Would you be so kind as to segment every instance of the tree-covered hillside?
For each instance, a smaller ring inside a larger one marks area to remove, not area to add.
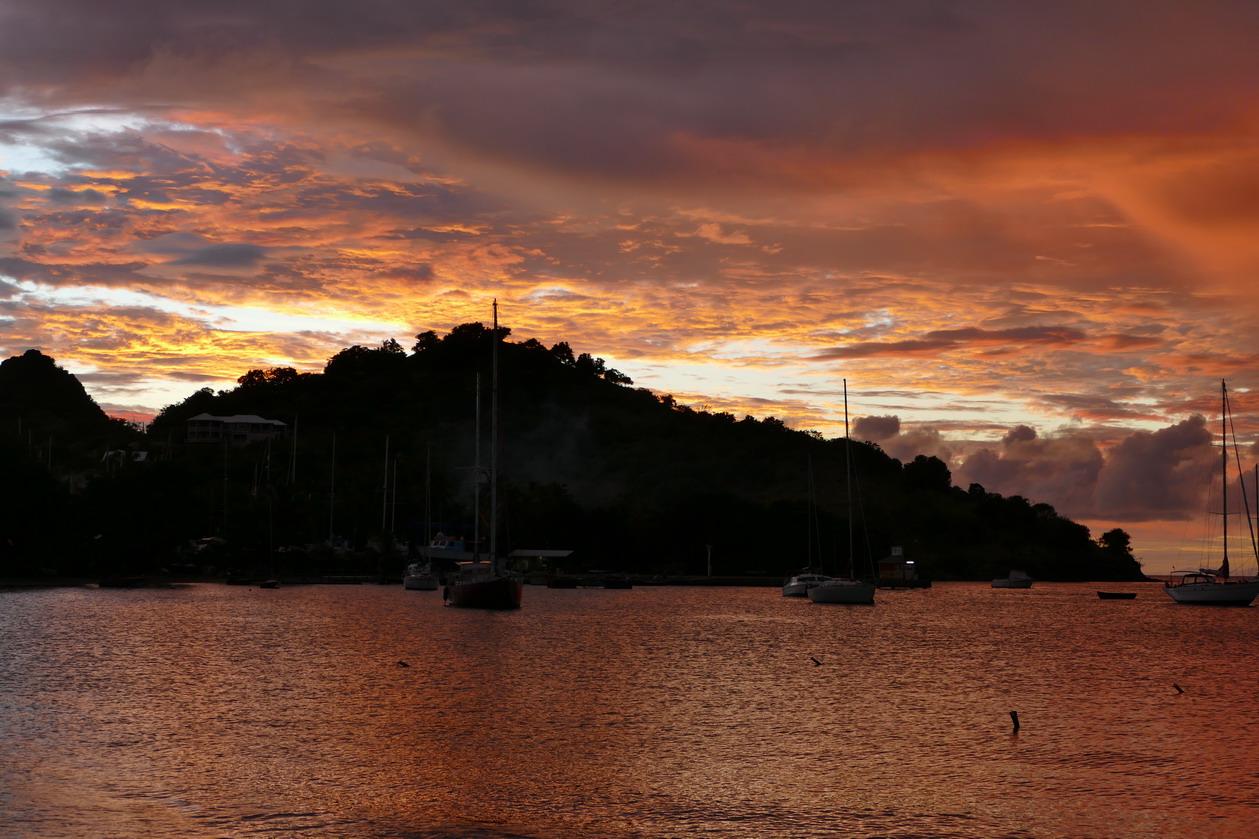
[[[31,350],[0,363],[0,574],[78,566],[92,545],[91,514],[84,504],[87,487],[110,471],[128,446],[140,439],[140,433],[125,422],[109,418],[93,401],[76,378],[37,350]]]
[[[1141,579],[1122,530],[1093,541],[1085,528],[1023,498],[952,486],[948,466],[933,457],[902,464],[873,445],[789,429],[780,421],[695,410],[640,388],[595,356],[574,353],[566,343],[513,342],[504,328],[497,334],[500,548],[572,548],[580,570],[595,567],[644,573],[704,573],[710,550],[715,575],[781,575],[809,564],[836,571],[847,567],[851,526],[858,571],[900,545],[924,575],[937,579],[987,579],[1018,567],[1041,579]],[[98,572],[151,569],[190,557],[179,551],[191,541],[212,536],[223,563],[300,565],[306,573],[397,573],[403,559],[391,548],[436,530],[467,537],[487,529],[473,510],[474,464],[489,465],[491,450],[493,330],[474,322],[443,336],[423,332],[409,353],[392,339],[377,347],[351,347],[337,354],[318,375],[285,368],[247,371],[229,391],[202,390],[160,412],[140,445],[149,457],[68,481],[69,465],[54,460],[43,474],[47,505],[74,506],[74,518],[61,536],[78,546],[62,553],[62,565]],[[288,424],[284,438],[238,446],[186,442],[187,420],[203,412],[217,416],[256,415]],[[10,550],[6,574],[34,560],[29,550]],[[855,479],[851,488],[845,479],[848,454]],[[40,464],[29,458],[24,468],[40,472]]]

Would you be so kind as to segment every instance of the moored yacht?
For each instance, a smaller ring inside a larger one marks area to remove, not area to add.
[[[844,406],[844,422],[845,462],[848,516],[848,576],[825,579],[808,588],[807,595],[812,603],[837,604],[873,604],[876,587],[868,535],[865,540],[865,550],[870,563],[870,579],[858,579],[855,573],[855,531],[854,504],[857,494],[857,474],[852,465],[851,441],[848,428],[848,405],[846,378],[843,386]],[[861,519],[864,525],[864,512]]]
[[[439,586],[439,580],[432,572],[430,562],[416,562],[408,565],[403,581],[404,589],[409,590],[436,590]]]
[[[516,609],[522,607],[523,581],[494,561],[460,563],[455,580],[443,590],[443,598],[449,606],[489,609]]]
[[[1249,606],[1259,594],[1259,580],[1230,580],[1222,578],[1211,572],[1202,570],[1173,572],[1172,577],[1165,585],[1164,589],[1169,596],[1178,603],[1189,603],[1207,605],[1228,605]]]
[[[835,578],[821,582],[808,590],[808,597],[812,602],[817,603],[873,604],[876,586],[873,582],[844,578]]]
[[[493,304],[492,360],[490,462],[488,473],[482,474],[480,464],[479,383],[478,388],[476,442],[477,500],[481,480],[487,480],[490,488],[489,531],[488,555],[480,554],[478,538],[474,538],[473,545],[476,549],[471,562],[460,563],[457,575],[443,591],[443,600],[450,606],[489,609],[516,609],[522,606],[523,582],[520,576],[507,567],[505,560],[499,556],[497,536],[498,528],[498,345],[501,339],[498,322],[497,300]],[[479,501],[474,501],[474,507],[479,512]]]
[[[791,577],[782,587],[782,595],[786,597],[806,597],[809,590],[815,586],[832,578],[826,575],[806,569]]]
[[[1196,571],[1176,571],[1165,584],[1164,591],[1177,603],[1209,605],[1225,605],[1248,606],[1259,596],[1259,578],[1236,580],[1230,579],[1229,539],[1228,520],[1230,513],[1228,501],[1229,436],[1232,419],[1226,384],[1221,381],[1221,482],[1222,560],[1219,569],[1200,569]],[[1259,543],[1251,541],[1256,561],[1259,564]],[[1236,449],[1236,429],[1232,428],[1234,446]],[[1256,503],[1259,504],[1259,481],[1256,490]]]

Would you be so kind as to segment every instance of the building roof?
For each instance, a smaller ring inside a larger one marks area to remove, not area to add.
[[[189,418],[189,421],[216,421],[228,424],[266,424],[278,426],[284,426],[287,424],[281,421],[268,419],[255,415],[214,416],[207,413],[203,413]]]

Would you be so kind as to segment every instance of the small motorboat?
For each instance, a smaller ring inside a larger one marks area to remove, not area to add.
[[[1109,600],[1127,600],[1136,599],[1136,592],[1124,592],[1102,591],[1098,590],[1097,594],[1100,599]]]
[[[431,562],[417,562],[408,565],[403,581],[404,590],[417,590],[436,591],[440,586],[440,582],[437,576],[431,571]]]
[[[991,588],[1003,588],[1028,589],[1032,587],[1034,580],[1031,576],[1020,570],[1012,570],[1007,578],[997,578],[992,581]]]

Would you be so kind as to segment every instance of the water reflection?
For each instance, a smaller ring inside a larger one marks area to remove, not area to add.
[[[881,593],[875,608],[822,607],[777,596],[777,589],[639,588],[627,591],[530,589],[520,613],[444,609],[434,594],[371,586],[258,589],[204,585],[172,590],[57,590],[0,594],[0,816],[34,839],[72,835],[384,837],[408,836],[659,837],[988,836],[1243,837],[1258,815],[1252,793],[1259,729],[1250,711],[1259,678],[1246,653],[1256,641],[1256,609],[1200,610],[1164,603],[1150,586],[1134,601],[1099,601],[1089,587],[1041,584],[1025,592],[959,584],[919,591]],[[1022,730],[1011,733],[1010,710],[1019,711]]]

